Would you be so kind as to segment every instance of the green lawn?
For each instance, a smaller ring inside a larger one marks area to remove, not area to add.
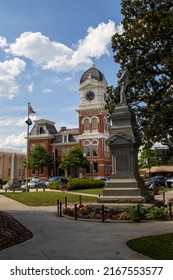
[[[71,191],[74,192],[75,194],[75,192],[79,193],[83,194],[81,193],[88,194],[102,195],[103,191],[103,188],[96,188],[94,189],[89,189],[75,190]]]
[[[56,205],[57,201],[58,200],[62,202],[66,201],[65,200],[65,197],[67,197],[67,202],[70,203],[79,203],[79,195],[71,194],[61,192],[45,191],[47,192],[40,191],[38,192],[14,192],[0,193],[3,195],[10,198],[15,200],[26,205],[31,206],[49,206]],[[96,198],[94,197],[90,197],[85,195],[81,197],[82,201],[82,203],[95,202],[96,200]]]
[[[155,260],[173,260],[173,233],[166,233],[168,234],[164,234],[152,236],[148,236],[135,239],[127,241],[127,245],[132,249],[149,257]]]

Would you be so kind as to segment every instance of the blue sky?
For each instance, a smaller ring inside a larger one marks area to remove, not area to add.
[[[42,118],[54,121],[58,130],[61,126],[74,127],[78,127],[78,116],[75,110],[79,105],[79,82],[83,73],[94,64],[105,76],[109,85],[116,85],[117,81],[116,75],[118,71],[119,65],[114,63],[113,56],[111,49],[111,36],[117,32],[122,32],[121,20],[122,20],[120,0],[87,0],[89,1],[75,0],[0,0],[0,102],[1,106],[0,115],[0,148],[8,148],[26,150],[26,126],[25,122],[27,115],[27,105],[29,101],[37,114],[32,116],[32,120]]]

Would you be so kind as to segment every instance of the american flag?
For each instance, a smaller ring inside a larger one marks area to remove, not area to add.
[[[28,105],[28,114],[30,115],[31,114],[35,114],[36,113],[31,106],[32,105]]]

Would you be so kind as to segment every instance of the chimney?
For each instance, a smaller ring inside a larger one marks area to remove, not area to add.
[[[64,127],[61,127],[60,131],[62,132],[66,131],[66,126],[62,126]]]

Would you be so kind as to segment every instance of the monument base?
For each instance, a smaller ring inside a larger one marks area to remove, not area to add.
[[[151,201],[154,200],[154,196],[150,194],[144,185],[142,181],[134,179],[112,179],[107,183],[107,187],[103,190],[103,196],[99,197],[97,200],[98,203],[146,203]]]

